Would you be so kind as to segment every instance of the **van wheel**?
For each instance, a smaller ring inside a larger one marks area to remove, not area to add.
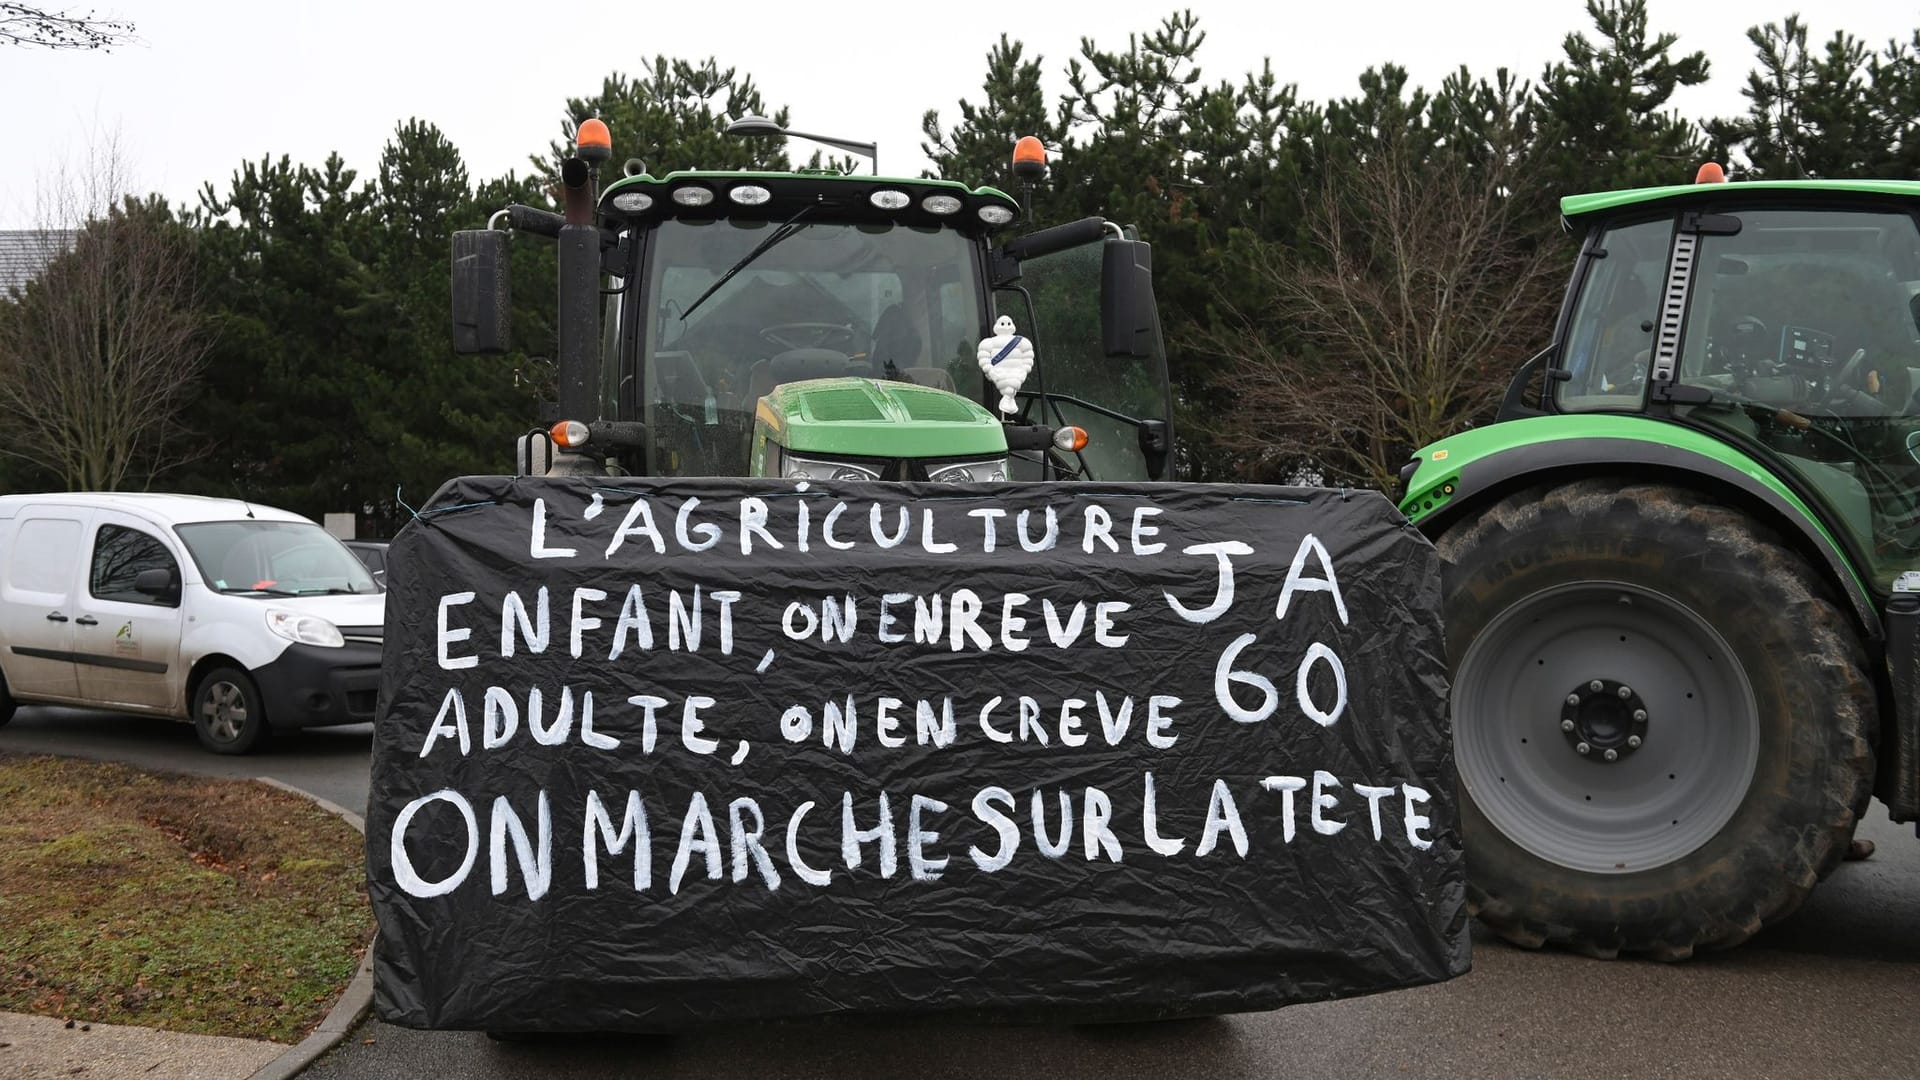
[[[253,681],[245,672],[233,667],[221,667],[210,670],[202,677],[194,691],[191,708],[192,719],[201,744],[210,751],[223,754],[245,754],[260,748],[266,740],[268,732],[267,717],[258,691]]]
[[[11,720],[17,708],[17,704],[8,691],[5,680],[4,675],[0,675],[0,727],[4,725]]]

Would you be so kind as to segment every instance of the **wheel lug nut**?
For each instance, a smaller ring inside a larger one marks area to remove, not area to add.
[[[1591,745],[1583,741],[1577,744],[1575,748],[1577,752],[1582,755],[1588,755],[1591,751]]]
[[[1571,732],[1575,727],[1575,722],[1569,719],[1561,721],[1561,730],[1564,732]]]
[[[1638,748],[1642,743],[1641,737],[1637,735],[1632,735],[1627,740],[1627,744],[1629,748]]]
[[[1581,699],[1577,693],[1567,695],[1566,702],[1567,706],[1576,706],[1580,704]]]
[[[1604,753],[1604,759],[1609,762],[1617,761],[1618,757],[1618,751],[1614,749],[1607,749]]]
[[[1632,715],[1634,721],[1644,723],[1648,717],[1647,711],[1643,709],[1636,709]]]
[[[1588,685],[1591,692],[1599,692],[1603,690],[1604,686],[1602,680],[1594,679]]]
[[[1630,687],[1623,685],[1618,688],[1617,693],[1618,697],[1624,700],[1630,698],[1633,692]]]

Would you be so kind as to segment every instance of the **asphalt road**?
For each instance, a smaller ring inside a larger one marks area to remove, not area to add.
[[[328,800],[364,817],[368,797],[372,724],[312,729],[275,739],[264,752],[241,756],[215,755],[201,748],[192,728],[183,722],[65,708],[21,707],[14,720],[0,730],[0,749],[58,754],[131,763],[148,768],[236,778],[271,777]]]
[[[410,1080],[420,1077],[580,1078],[638,1074],[715,1077],[931,1077],[1047,1075],[1051,1078],[1368,1076],[1459,1077],[1911,1078],[1920,1075],[1920,842],[1876,804],[1860,834],[1880,844],[1872,861],[1844,865],[1793,918],[1739,949],[1672,966],[1640,961],[1605,962],[1512,949],[1476,931],[1474,973],[1446,984],[1364,998],[1212,1020],[1122,1027],[992,1027],[913,1022],[746,1026],[663,1039],[596,1037],[502,1045],[475,1033],[422,1033],[370,1021],[304,1075],[323,1079]],[[186,727],[69,710],[25,709],[0,734],[0,749],[67,753],[219,775],[272,776],[364,813],[371,732],[366,726],[310,732],[239,760],[204,754]]]

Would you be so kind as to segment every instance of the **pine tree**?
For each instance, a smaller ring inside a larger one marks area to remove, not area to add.
[[[921,150],[934,163],[933,176],[974,185],[990,185],[1014,192],[1017,186],[1009,170],[1013,145],[1022,136],[1035,136],[1056,156],[1065,141],[1066,123],[1047,105],[1041,83],[1043,58],[1025,59],[1024,46],[1003,34],[987,55],[987,74],[982,84],[983,100],[977,104],[962,99],[958,104],[960,119],[950,131],[942,128],[938,111],[929,108],[923,116]]]
[[[1646,0],[1587,0],[1586,9],[1601,40],[1594,42],[1581,33],[1569,34],[1563,44],[1565,59],[1546,68],[1536,95],[1536,135],[1531,180],[1559,195],[1596,190],[1687,182],[1708,151],[1698,127],[1668,107],[1676,90],[1706,82],[1709,65],[1703,52],[1673,55],[1678,39],[1673,33],[1649,34]]]
[[[1909,56],[1891,45],[1884,60],[1871,54],[1863,42],[1844,32],[1836,32],[1818,53],[1808,48],[1808,27],[1795,15],[1780,23],[1751,27],[1746,35],[1755,48],[1758,67],[1750,73],[1743,94],[1750,104],[1746,116],[1712,120],[1705,125],[1717,145],[1736,152],[1751,177],[1780,179],[1906,176],[1898,157],[1903,131],[1912,127],[1911,114],[1902,113],[1897,88],[1913,65]]]
[[[637,160],[654,177],[685,169],[787,169],[790,158],[779,140],[724,135],[725,124],[746,115],[768,115],[783,128],[787,123],[787,109],[770,110],[750,76],[740,76],[734,68],[721,69],[713,57],[697,63],[658,55],[651,68],[637,78],[618,72],[607,76],[598,95],[567,99],[562,127],[563,140],[550,144],[547,156],[532,158],[535,167],[551,178],[557,178],[559,162],[571,154],[577,126],[587,118],[599,118],[609,126],[615,151],[613,176],[603,177],[603,184],[618,176],[622,160]]]

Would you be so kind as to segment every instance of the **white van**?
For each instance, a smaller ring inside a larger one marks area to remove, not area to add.
[[[236,500],[145,493],[68,493],[0,496],[0,724],[11,718],[17,703],[53,703],[167,716],[192,722],[204,746],[218,753],[244,753],[259,747],[272,730],[371,721],[374,715],[383,632],[384,594],[359,559],[317,524],[298,515]]]

